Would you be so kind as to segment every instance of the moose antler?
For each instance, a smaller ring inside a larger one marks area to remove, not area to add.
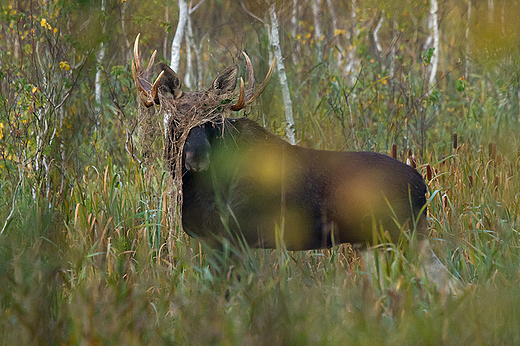
[[[140,61],[138,44],[139,46],[139,40],[140,34],[138,34],[135,41],[134,46],[134,60],[132,63],[132,73],[136,87],[139,90],[141,99],[146,107],[150,107],[154,104],[154,100],[158,100],[157,92],[158,92],[159,81],[163,75],[164,71],[161,72],[152,85],[151,80],[151,69],[153,65],[157,51],[156,50],[153,52],[147,67],[145,71],[142,71]]]
[[[275,58],[274,56],[268,72],[264,80],[254,92],[254,73],[250,58],[248,56],[245,52],[243,52],[246,62],[248,69],[248,81],[247,100],[245,96],[244,83],[241,77],[239,96],[237,103],[231,106],[231,110],[236,111],[240,110],[244,108],[248,105],[252,103],[264,90],[268,84],[274,70]]]

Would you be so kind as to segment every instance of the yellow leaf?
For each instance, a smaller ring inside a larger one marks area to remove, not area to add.
[[[70,70],[70,66],[67,61],[61,61],[59,64],[61,70],[69,71]]]
[[[342,29],[336,29],[334,33],[334,37],[335,36],[341,35],[346,33],[346,31]]]

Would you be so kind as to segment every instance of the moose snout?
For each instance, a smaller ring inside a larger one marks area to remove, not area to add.
[[[206,170],[209,167],[210,161],[211,146],[208,140],[204,127],[199,126],[193,128],[190,132],[185,142],[183,152],[184,164],[185,170],[197,172]]]
[[[204,171],[209,167],[210,161],[209,153],[204,151],[199,153],[194,151],[190,151],[185,153],[185,166],[186,170],[195,172]]]

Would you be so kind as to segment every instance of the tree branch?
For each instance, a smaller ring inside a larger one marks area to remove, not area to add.
[[[244,0],[240,0],[240,2],[241,6],[246,13],[253,18],[259,21],[264,24],[266,23],[260,18],[255,15],[247,9],[243,1]]]

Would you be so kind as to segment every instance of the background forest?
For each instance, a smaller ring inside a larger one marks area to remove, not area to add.
[[[520,2],[515,0],[367,0],[300,0],[269,2],[262,0],[151,0],[146,2],[133,0],[1,0],[0,5],[0,344],[218,344],[231,345],[352,344],[361,345],[520,344],[520,136]],[[324,251],[251,250],[227,247],[218,255],[180,231],[171,211],[171,182],[162,159],[162,120],[140,108],[131,73],[132,45],[139,32],[143,59],[157,49],[157,61],[169,62],[184,79],[184,90],[205,88],[222,69],[236,62],[245,75],[241,50],[249,53],[259,82],[265,75],[273,55],[278,57],[274,77],[260,98],[243,113],[283,137],[305,147],[334,150],[366,150],[384,153],[414,165],[425,177],[429,190],[429,221],[437,255],[465,286],[465,292],[452,297],[413,275],[414,256],[391,248],[379,259],[380,277],[367,281],[355,252],[347,245]]]

